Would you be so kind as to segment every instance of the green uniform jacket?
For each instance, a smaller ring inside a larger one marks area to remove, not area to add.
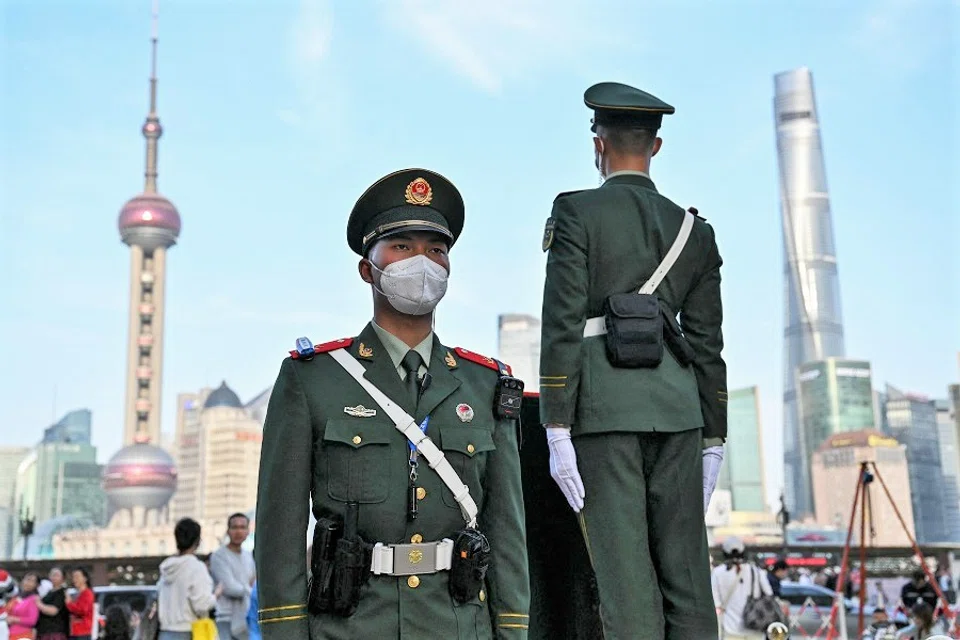
[[[467,486],[479,508],[478,525],[493,547],[485,588],[463,606],[455,603],[448,593],[448,571],[420,576],[418,585],[403,576],[372,576],[362,590],[358,609],[349,619],[330,614],[308,615],[306,537],[310,499],[315,515],[324,510],[345,515],[346,502],[360,502],[359,535],[370,543],[430,542],[453,537],[465,524],[453,495],[421,457],[418,486],[425,489],[416,521],[408,522],[409,452],[407,440],[356,381],[326,353],[317,354],[311,361],[285,359],[272,392],[264,428],[255,533],[261,627],[265,640],[358,639],[366,638],[523,639],[527,637],[529,585],[516,421],[497,421],[492,411],[498,372],[460,357],[435,338],[429,370],[433,380],[421,398],[416,418],[420,421],[429,414],[428,436],[439,446]],[[366,378],[413,416],[413,410],[395,367],[370,324],[348,349],[367,369]],[[360,406],[377,410],[374,417],[353,417],[344,408]],[[475,416],[466,423],[458,417],[457,406],[463,402],[472,408]]]
[[[658,193],[651,179],[641,174],[623,174],[611,177],[599,188],[561,195],[555,200],[544,238],[544,249],[549,250],[543,299],[540,374],[540,401],[542,422],[571,425],[574,435],[618,431],[651,431],[674,432],[703,427],[705,439],[726,437],[726,367],[722,357],[720,257],[712,228],[698,216],[682,254],[654,293],[678,315],[684,333],[696,355],[695,364],[682,369],[666,346],[662,363],[655,369],[613,368],[605,354],[605,336],[583,338],[584,323],[588,317],[601,316],[607,296],[638,290],[655,270],[679,233],[685,210]]]

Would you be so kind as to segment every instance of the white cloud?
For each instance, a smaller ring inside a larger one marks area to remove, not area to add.
[[[482,90],[493,93],[499,92],[505,83],[537,67],[569,62],[599,40],[586,22],[595,9],[591,3],[573,1],[565,3],[548,0],[390,0],[382,3],[385,18],[392,27],[404,33],[429,52],[441,58],[458,73]]]

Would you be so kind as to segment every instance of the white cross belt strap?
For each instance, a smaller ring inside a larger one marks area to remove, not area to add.
[[[412,443],[453,494],[469,527],[475,527],[478,509],[474,500],[470,495],[468,486],[463,482],[444,455],[432,440],[423,433],[414,419],[373,384],[364,377],[366,370],[361,363],[354,358],[343,348],[328,352],[364,389],[394,423],[396,428]]]
[[[673,244],[652,276],[639,290],[638,294],[652,294],[668,273],[680,255],[688,239],[693,226],[695,216],[687,210],[678,235]],[[606,334],[606,324],[604,316],[587,318],[584,328],[583,337],[591,337]]]

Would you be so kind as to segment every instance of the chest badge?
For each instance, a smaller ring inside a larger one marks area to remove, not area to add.
[[[361,405],[354,407],[344,407],[344,413],[354,417],[367,418],[375,416],[377,412],[375,409],[368,409]]]
[[[457,405],[456,410],[457,415],[461,422],[468,423],[472,421],[474,417],[474,410],[470,405],[463,403]]]

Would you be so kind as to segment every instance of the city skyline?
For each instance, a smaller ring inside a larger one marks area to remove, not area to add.
[[[223,13],[170,3],[164,10],[164,187],[190,215],[169,273],[163,431],[172,433],[176,393],[228,380],[242,397],[252,397],[271,384],[295,337],[306,334],[316,342],[356,334],[370,315],[369,294],[343,241],[346,214],[369,178],[401,166],[429,165],[451,177],[465,193],[468,225],[454,252],[450,291],[436,323],[443,341],[494,355],[500,313],[540,314],[542,225],[556,192],[596,185],[582,90],[601,78],[637,84],[678,106],[661,131],[666,143],[653,164],[653,177],[666,196],[699,208],[716,230],[722,253],[730,388],[758,385],[762,403],[769,492],[776,495],[782,417],[776,399],[780,393],[783,291],[770,80],[777,72],[805,65],[815,72],[837,243],[841,248],[847,355],[872,362],[876,387],[890,381],[939,399],[957,378],[957,301],[942,279],[960,271],[944,222],[957,205],[949,190],[951,93],[941,78],[949,73],[947,25],[957,8],[937,3],[907,12],[892,5],[801,12],[760,6],[747,22],[712,7],[696,13],[665,8],[653,30],[633,14],[612,28],[598,5],[586,15],[562,2],[544,16],[539,2],[519,2],[508,20],[497,7],[468,9],[456,2],[417,11],[310,3],[280,4],[270,16],[252,9]],[[3,444],[34,444],[60,411],[83,406],[95,411],[94,440],[103,459],[119,448],[123,430],[124,330],[126,254],[115,236],[115,211],[142,169],[142,147],[130,131],[141,124],[145,57],[149,3],[101,4],[85,13],[67,6],[53,14],[26,4],[11,9],[3,49],[11,91],[32,101],[1,107],[0,191],[17,216],[5,218],[0,268],[16,274],[0,329],[13,340],[0,386],[14,431]],[[913,150],[891,180],[875,159],[891,156],[891,123],[909,118]],[[891,309],[891,291],[929,302],[934,308],[916,319]],[[52,340],[59,344],[55,368],[36,352]],[[457,33],[461,49],[446,50],[437,30]],[[508,298],[490,269],[517,279]],[[692,44],[677,49],[674,32],[682,29]],[[911,108],[918,100],[929,107],[920,119]],[[770,53],[761,59],[748,53],[757,46]],[[776,28],[786,19],[794,26],[790,34]]]

